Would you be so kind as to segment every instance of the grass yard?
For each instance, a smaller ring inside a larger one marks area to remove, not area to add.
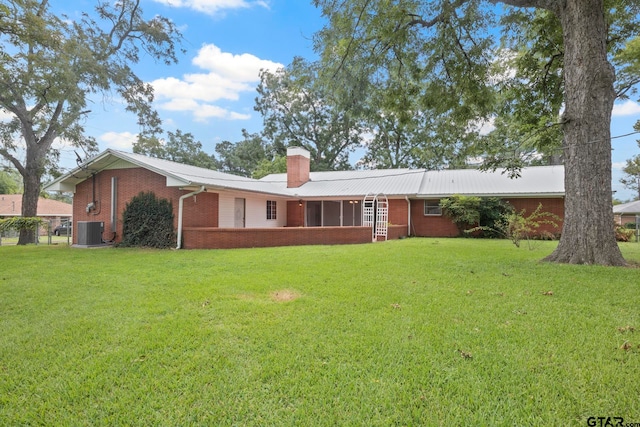
[[[545,264],[538,261],[553,250],[554,242],[537,242],[533,250],[503,241],[460,239],[408,239],[377,244],[200,251],[113,249],[80,250],[63,246],[0,247],[0,425],[103,426],[132,425],[299,426],[478,425],[534,426],[587,425],[588,417],[623,417],[625,423],[640,423],[640,269]],[[640,244],[630,243],[621,246],[628,261],[640,262]]]

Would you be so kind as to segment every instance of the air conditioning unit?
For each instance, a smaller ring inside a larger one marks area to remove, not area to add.
[[[77,244],[85,246],[98,245],[102,244],[102,234],[104,227],[104,222],[78,221],[77,226]]]

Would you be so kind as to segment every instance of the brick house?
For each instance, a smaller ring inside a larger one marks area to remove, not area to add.
[[[71,220],[72,214],[72,205],[61,201],[42,198],[38,199],[37,216],[49,223],[51,229],[60,224],[64,221]],[[12,217],[21,216],[22,208],[22,194],[0,194],[0,219]],[[40,229],[40,235],[45,235],[48,231],[45,226]]]
[[[457,227],[439,211],[439,199],[456,194],[499,197],[508,201],[518,210],[532,211],[542,202],[544,210],[562,217],[564,208],[564,166],[529,167],[522,170],[520,179],[511,179],[501,171],[483,172],[474,169],[432,171],[410,169],[310,172],[310,155],[304,148],[289,148],[287,155],[287,173],[270,175],[258,180],[233,175],[159,159],[109,149],[47,185],[44,190],[73,192],[74,244],[78,244],[76,226],[83,222],[101,222],[102,240],[117,242],[122,238],[122,212],[132,197],[143,191],[152,191],[158,196],[169,200],[173,203],[179,248],[227,248],[322,244],[360,243],[411,236],[446,237],[458,235]]]
[[[614,217],[617,224],[624,225],[628,223],[636,223],[638,217],[640,217],[640,200],[626,203],[613,206]]]

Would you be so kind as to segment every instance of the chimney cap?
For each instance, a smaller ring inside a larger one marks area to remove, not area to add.
[[[290,147],[288,148],[287,149],[287,156],[292,156],[299,155],[310,159],[310,155],[309,151],[302,147]]]

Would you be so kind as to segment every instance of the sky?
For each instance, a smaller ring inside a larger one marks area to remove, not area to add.
[[[311,0],[142,0],[145,16],[161,15],[171,19],[180,29],[184,37],[183,46],[186,52],[180,55],[178,64],[169,66],[144,58],[132,68],[140,78],[153,84],[156,96],[155,107],[159,111],[165,130],[188,132],[201,142],[206,153],[213,154],[216,144],[223,141],[239,142],[242,138],[242,129],[254,134],[262,130],[262,117],[253,109],[259,77],[259,70],[263,68],[273,70],[290,64],[296,55],[312,60],[316,58],[312,40],[314,33],[321,29],[324,22],[319,11],[311,4]],[[109,148],[130,152],[138,130],[135,116],[124,111],[124,105],[113,99],[102,100],[93,103],[92,113],[85,123],[87,133],[98,140],[100,151]],[[614,137],[634,132],[633,126],[640,118],[640,105],[636,98],[616,103],[612,116],[613,175],[612,184],[615,197],[622,200],[630,199],[635,195],[619,183],[625,161],[640,152],[637,142],[640,134],[618,138]],[[94,8],[95,0],[75,0],[70,2],[54,1],[52,7],[62,7],[71,18]],[[71,168],[75,166],[75,155],[72,149],[62,149],[61,162],[63,167]]]

